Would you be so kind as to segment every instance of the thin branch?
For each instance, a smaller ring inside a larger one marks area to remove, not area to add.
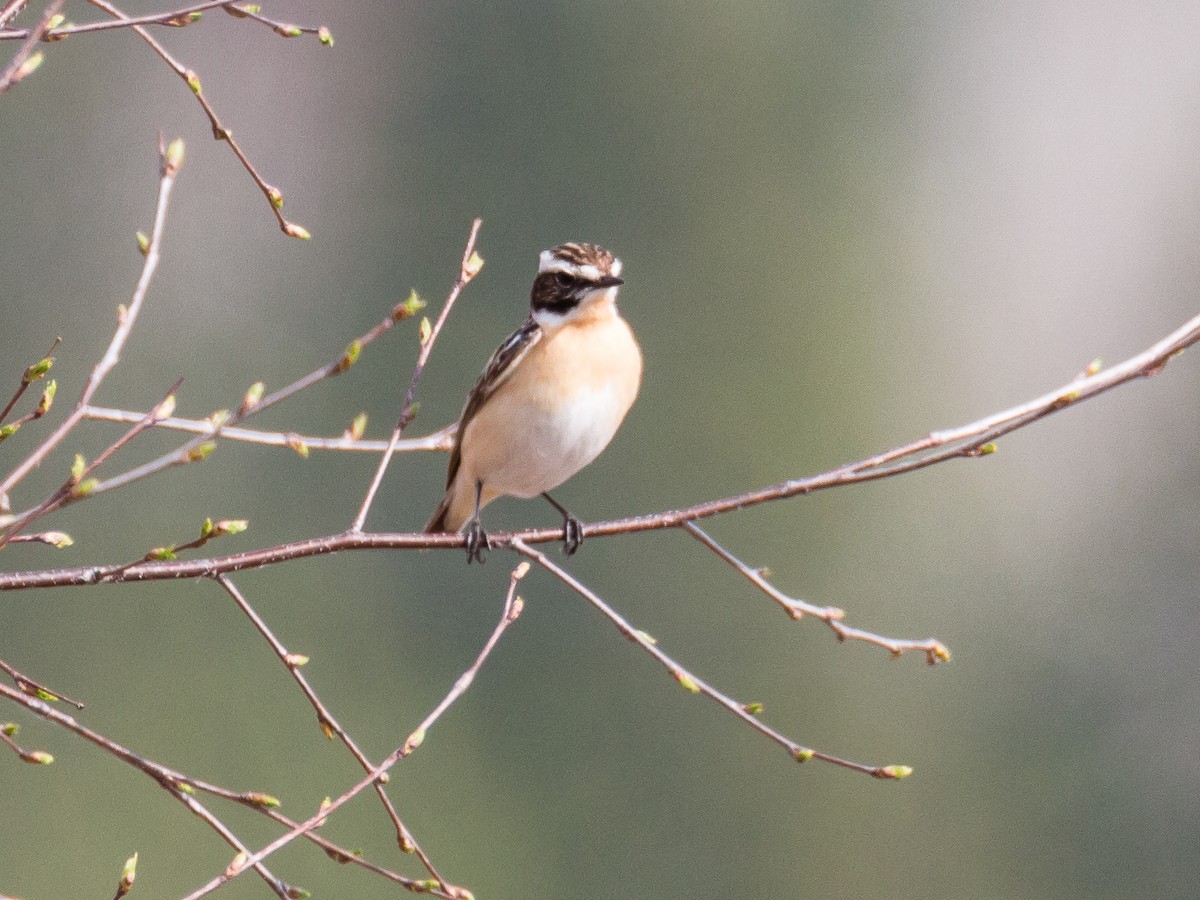
[[[17,403],[31,384],[42,379],[52,366],[54,360],[51,354],[61,341],[62,337],[56,337],[51,347],[38,362],[32,364],[26,368],[18,385],[9,401],[0,412],[0,424],[2,424]],[[32,413],[31,417],[35,417]]]
[[[675,510],[584,525],[584,532],[589,538],[679,527],[684,523],[842,485],[864,482],[912,471],[952,459],[987,456],[986,446],[997,438],[1132,380],[1158,374],[1176,354],[1200,340],[1200,316],[1195,317],[1143,352],[1110,369],[1082,375],[1066,385],[1039,398],[958,428],[935,432],[910,444],[816,475],[785,482]],[[195,561],[144,564],[128,570],[116,581],[142,581],[204,577],[272,565],[298,559],[351,550],[463,548],[464,536],[455,534],[393,533],[361,533],[349,532],[306,539],[269,548]],[[0,590],[95,584],[106,576],[105,566],[90,566],[69,569],[0,573]],[[543,528],[488,534],[494,549],[513,545],[518,540],[530,545],[562,540],[562,528]]]
[[[298,827],[296,822],[278,812],[271,804],[272,798],[260,792],[237,792],[196,779],[146,758],[79,724],[73,717],[62,714],[35,697],[23,698],[0,685],[0,695],[19,702],[31,712],[78,735],[148,776],[212,827],[215,816],[192,797],[187,791],[200,791],[235,802],[259,813],[290,829]],[[304,838],[321,847],[335,862],[353,864],[414,891],[426,890],[427,881],[409,878],[365,859],[359,852],[347,849],[311,831]],[[25,751],[0,730],[0,739],[31,762],[46,762],[44,751]],[[221,825],[216,831],[239,851],[246,849],[229,834],[225,826]],[[433,896],[450,896],[434,891]],[[42,752],[42,757],[32,756]]]
[[[474,661],[456,681],[448,693],[402,744],[354,785],[331,803],[325,804],[307,820],[248,857],[236,859],[225,872],[186,896],[183,900],[196,900],[211,893],[237,876],[248,866],[259,862],[300,836],[323,824],[329,816],[356,796],[401,760],[412,754],[424,741],[428,732],[441,716],[471,685],[477,673],[507,628],[517,619],[523,607],[523,600],[515,594],[518,581],[530,570],[528,564],[520,563],[512,573],[499,622]],[[426,887],[437,896],[464,899],[471,895],[459,887],[437,882]]]
[[[51,21],[57,13],[64,0],[50,0],[38,24],[30,30],[24,41],[8,64],[0,74],[0,94],[4,93],[10,88],[35,70],[40,65],[42,58],[40,51],[34,55],[34,48],[49,29]],[[9,14],[10,7],[4,10],[5,15]]]
[[[84,704],[46,686],[25,675],[3,660],[0,660],[0,670],[4,671],[14,682],[17,688],[23,693],[50,702],[63,701],[81,710],[84,708]]]
[[[214,139],[225,141],[265,197],[283,232],[289,236],[304,239],[312,237],[306,229],[287,220],[282,214],[283,194],[263,179],[244,152],[232,136],[232,132],[222,124],[214,109],[203,94],[199,77],[196,72],[177,61],[143,26],[130,24],[132,18],[105,0],[88,0],[94,5],[126,24],[151,47],[158,56],[186,83],[197,99],[208,118],[212,127]]]
[[[361,532],[373,501],[403,432],[414,416],[415,391],[438,336],[457,298],[465,286],[478,274],[483,262],[475,251],[475,247],[482,220],[477,217],[473,222],[463,255],[458,276],[451,289],[436,321],[427,334],[422,335],[422,343],[400,414],[388,447],[380,461],[374,477],[356,517],[350,528],[350,532]]]
[[[6,524],[4,533],[0,535],[0,550],[15,536],[33,521],[67,504],[90,496],[91,488],[95,482],[88,477],[124,446],[153,425],[157,420],[165,417],[174,407],[174,393],[183,381],[178,379],[161,402],[121,436],[98,455],[94,460],[77,471],[73,470],[71,476],[49,498]],[[77,465],[82,458],[77,456]]]
[[[387,317],[350,343],[337,359],[313,371],[285,387],[259,399],[252,399],[250,391],[245,396],[239,409],[231,413],[227,409],[214,412],[207,423],[207,430],[176,449],[116,476],[102,481],[93,489],[92,494],[99,495],[177,466],[185,465],[204,459],[215,446],[216,440],[224,435],[225,430],[284,401],[325,379],[345,373],[353,367],[362,350],[388,331],[396,323],[412,317],[424,307],[424,302],[414,291],[407,299],[396,304]],[[305,448],[303,444],[287,443],[294,449]]]
[[[28,0],[7,0],[0,10],[0,28],[4,27],[18,14],[26,7]],[[25,37],[29,36],[26,33]]]
[[[0,483],[0,495],[7,493],[47,456],[71,431],[82,418],[84,410],[108,374],[115,365],[137,319],[160,259],[160,250],[170,195],[183,159],[183,143],[179,140],[173,141],[169,148],[164,148],[160,139],[160,154],[162,169],[154,223],[141,274],[128,307],[119,307],[117,328],[103,357],[90,374],[77,405],[59,427],[28,457]]]
[[[226,575],[216,575],[213,580],[219,584],[251,622],[289,672],[317,714],[318,723],[327,737],[337,736],[347,748],[365,771],[372,771],[374,765],[315,692],[300,668],[309,662],[307,657],[289,652],[241,592]],[[442,885],[446,883],[429,858],[400,818],[382,782],[375,782],[375,789],[396,831],[398,844],[403,851],[415,853],[430,874]]]
[[[74,717],[55,709],[42,700],[29,696],[14,688],[0,683],[0,695],[23,706],[29,711],[74,733],[152,778],[193,813],[203,820],[229,844],[239,852],[248,852],[243,844],[222,821],[182,786],[187,785],[238,800],[250,806],[259,806],[253,799],[256,795],[240,795],[193,780],[179,772],[151,761],[78,722]],[[255,865],[255,870],[280,898],[287,898],[289,886],[271,873],[265,866]]]
[[[220,437],[225,440],[277,447],[293,447],[301,445],[311,450],[378,453],[385,451],[391,442],[386,440],[356,439],[344,436],[335,438],[225,426],[220,428]],[[448,452],[452,447],[457,424],[453,423],[435,432],[421,437],[403,439],[395,446],[395,452],[414,452],[427,451]],[[213,422],[209,419],[189,419],[173,417],[155,423],[158,428],[201,434],[211,438],[213,434]],[[89,420],[126,423],[138,421],[145,413],[102,407],[88,406],[83,416]]]
[[[685,690],[706,696],[785,749],[798,762],[816,759],[882,779],[899,779],[912,773],[908,766],[872,766],[845,759],[807,747],[798,743],[760,721],[747,704],[739,703],[683,667],[658,647],[656,641],[648,634],[634,627],[602,598],[544,555],[519,539],[513,538],[511,548],[537,563],[542,568],[553,575],[587,601],[613,624],[621,634],[658,661]]]
[[[129,27],[136,25],[165,25],[184,20],[192,15],[215,7],[229,5],[234,0],[207,0],[171,12],[152,14],[119,21],[106,20],[78,25],[65,25],[51,29],[46,35],[48,39],[60,39],[68,36],[106,31]],[[29,35],[29,29],[7,29],[0,32],[0,41],[20,39]]]
[[[908,651],[919,651],[925,653],[929,665],[947,661],[951,658],[948,649],[939,641],[933,638],[918,640],[890,638],[846,625],[843,621],[845,611],[834,606],[819,607],[783,593],[768,581],[763,570],[751,567],[719,543],[693,522],[684,522],[680,527],[707,547],[783,608],[792,619],[798,620],[807,614],[819,619],[831,629],[840,641],[859,640],[885,648],[894,656],[899,656]]]

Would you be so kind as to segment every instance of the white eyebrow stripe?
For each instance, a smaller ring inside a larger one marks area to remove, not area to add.
[[[544,251],[539,269],[539,274],[547,272],[559,272],[575,276],[581,280],[594,282],[599,280],[603,276],[599,268],[593,264],[576,265],[552,256],[547,258]],[[621,268],[620,260],[615,260],[612,269],[612,275],[619,275]]]

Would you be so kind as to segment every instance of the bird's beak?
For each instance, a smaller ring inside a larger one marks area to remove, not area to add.
[[[612,275],[600,277],[595,283],[596,288],[607,288],[624,284],[624,280],[618,276]]]

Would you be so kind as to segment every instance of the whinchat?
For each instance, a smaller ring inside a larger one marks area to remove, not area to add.
[[[426,528],[426,532],[466,532],[468,561],[481,560],[489,542],[480,522],[480,510],[500,495],[528,498],[542,494],[564,517],[564,552],[571,555],[583,540],[580,522],[547,494],[595,459],[610,442],[637,397],[642,373],[642,358],[638,343],[616,306],[622,263],[606,249],[590,243],[567,243],[540,254],[538,272],[532,286],[529,319],[497,349],[468,396],[459,423],[449,463],[445,496]]]

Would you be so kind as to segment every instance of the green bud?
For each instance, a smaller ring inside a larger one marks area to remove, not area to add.
[[[414,289],[410,291],[409,297],[404,301],[396,305],[392,313],[392,317],[394,321],[399,321],[411,317],[427,306],[426,301],[420,297]]]
[[[23,381],[26,385],[44,377],[53,365],[54,361],[53,357],[46,357],[27,368],[23,376]]]
[[[404,754],[407,755],[411,753],[422,744],[426,736],[426,732],[424,728],[419,728],[406,739],[404,746]]]
[[[150,237],[144,232],[140,230],[136,232],[136,239],[139,252],[144,256],[148,254],[150,247]]]
[[[195,462],[202,461],[212,454],[217,446],[215,441],[206,441],[194,447],[187,451],[186,458],[186,462]]]
[[[201,84],[198,76],[194,71],[190,69],[186,71],[185,76],[188,85],[196,95],[201,95]]]
[[[801,747],[794,750],[792,753],[793,758],[799,763],[803,763],[811,759],[815,755],[812,749],[804,747]]]
[[[317,36],[322,45],[330,47],[334,46],[334,39],[329,28],[323,25],[318,28]]]
[[[34,414],[35,418],[39,418],[45,415],[51,409],[56,393],[57,387],[56,380],[52,379],[47,382],[38,406]]]
[[[21,425],[17,422],[13,422],[5,425],[0,425],[0,441],[2,441],[16,433],[20,429]]]
[[[334,374],[340,374],[346,371],[353,366],[359,357],[362,349],[362,345],[360,341],[356,339],[349,344],[342,357],[336,365],[334,370]]]
[[[42,765],[51,765],[54,761],[54,756],[45,751],[38,750],[26,751],[20,757],[27,762]]]
[[[76,480],[80,479],[83,475],[86,469],[86,460],[82,454],[76,453],[71,468],[71,477]]]
[[[251,385],[244,394],[239,411],[239,414],[243,415],[260,402],[264,394],[265,386],[263,382],[259,381]]]
[[[463,277],[467,280],[475,277],[482,268],[484,264],[484,260],[477,252],[473,250],[463,267]]]
[[[311,233],[306,229],[298,224],[290,222],[286,222],[283,226],[283,230],[288,236],[304,240],[311,240]]]

